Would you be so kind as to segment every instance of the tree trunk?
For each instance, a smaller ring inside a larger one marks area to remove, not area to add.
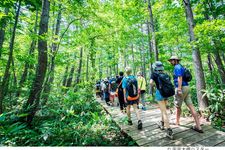
[[[88,69],[89,65],[89,54],[87,54],[86,68],[86,81],[89,81],[89,67]]]
[[[149,70],[149,78],[150,78],[153,71],[152,64],[152,59],[153,61],[152,56],[152,49],[150,35],[151,37],[150,33],[150,29],[149,25],[150,25],[149,21],[147,19],[147,24],[145,25],[147,25],[148,39],[149,54],[150,63]],[[150,90],[149,92],[152,94],[153,97],[153,90],[151,86],[150,87],[149,91]]]
[[[206,87],[204,73],[203,74],[203,69],[200,52],[198,48],[193,45],[192,46],[192,54],[194,66],[195,72],[196,81],[196,85],[197,89],[196,88],[197,94],[197,96],[200,109],[203,110],[208,106],[208,100],[206,96],[202,98],[203,94],[202,90],[205,90]],[[186,17],[188,23],[189,29],[190,42],[194,42],[196,40],[195,38],[194,31],[194,27],[195,27],[193,14],[190,2],[190,0],[183,0],[183,3],[185,7]]]
[[[50,2],[49,0],[42,0],[42,11],[39,28],[39,36],[45,36],[45,38],[39,38],[38,41],[38,64],[36,70],[36,74],[33,83],[28,100],[25,107],[28,112],[27,121],[29,125],[32,121],[34,116],[38,109],[40,100],[40,95],[42,90],[42,86],[44,81],[47,68],[48,59],[47,56],[47,40],[45,34],[49,33],[48,32],[48,22],[49,18]]]
[[[83,48],[80,48],[80,53],[79,66],[77,72],[77,74],[78,72],[77,77],[75,85],[76,84],[80,83],[80,80],[82,68],[82,64],[83,52]]]
[[[3,44],[5,36],[5,31],[7,19],[5,18],[3,18],[2,21],[2,25],[0,29],[0,58],[1,60],[2,50]],[[6,16],[7,14],[8,16],[9,9],[10,8],[5,8],[4,12]]]
[[[225,71],[222,60],[221,61],[220,53],[217,47],[215,46],[215,48],[213,52],[215,58],[215,62],[218,68],[218,71],[223,85],[224,84],[225,86]],[[212,1],[211,3],[209,3],[205,2],[204,5],[204,11],[205,19],[208,20],[209,20],[209,14],[208,16],[209,9],[208,11],[207,5],[208,3],[211,12],[213,16],[213,19],[216,19],[217,17],[217,16],[213,10],[212,6],[213,7]],[[217,44],[213,38],[212,40],[215,44],[216,45],[218,45],[218,42]]]
[[[152,8],[150,0],[148,0],[148,6],[150,21],[149,23],[151,31],[151,45],[153,52],[154,50],[155,61],[158,61],[159,57],[158,59],[158,50],[156,41],[155,30],[154,18],[153,17]]]
[[[21,79],[19,83],[19,87],[16,94],[16,97],[19,97],[21,93],[21,89],[23,88],[23,85],[27,78],[28,72],[29,68],[30,70],[31,64],[29,64],[29,61],[25,61],[25,65],[24,70],[22,74]],[[35,48],[37,43],[37,42],[36,38],[33,38],[31,43],[30,48],[28,55],[32,57],[33,57]],[[38,8],[36,8],[36,17],[35,21],[34,30],[33,32],[36,36],[37,34],[38,18]]]
[[[8,85],[7,83],[9,79],[10,70],[11,64],[13,57],[13,53],[14,43],[16,31],[18,21],[20,10],[21,4],[21,0],[19,0],[18,5],[17,12],[16,10],[15,22],[13,27],[12,36],[10,42],[9,51],[10,49],[8,60],[5,71],[4,75],[3,80],[0,87],[0,114],[4,113],[3,112],[3,107],[2,103],[4,99],[5,93],[5,89],[7,89],[7,85]]]
[[[146,78],[146,60],[145,53],[145,49],[144,45],[145,47],[144,41],[144,37],[142,37],[142,47],[141,45],[142,52],[142,56],[143,62],[142,60],[143,64],[143,68],[142,66],[143,70],[143,72],[142,72],[144,76],[145,80]],[[141,28],[142,32],[143,33],[144,33],[143,24]]]
[[[216,66],[217,64],[219,74],[221,78],[222,84],[224,84],[225,86],[225,71],[222,61],[220,57],[220,54],[218,50],[216,48],[214,51],[215,60]]]
[[[63,78],[63,86],[66,86],[67,82],[67,78],[68,74],[69,65],[67,65],[65,71]]]
[[[74,73],[75,71],[75,66],[73,65],[70,71],[69,77],[67,81],[66,87],[71,87]]]
[[[133,66],[134,74],[136,74],[136,70],[135,61],[134,49],[134,45],[132,43],[131,48],[132,52],[132,56]]]
[[[222,57],[224,65],[225,63],[225,53],[223,51],[222,53]]]
[[[54,36],[54,40],[52,44],[52,48],[51,51],[52,55],[50,56],[51,61],[49,71],[48,76],[44,85],[43,96],[43,101],[42,105],[45,105],[46,104],[49,97],[49,96],[51,89],[51,85],[52,85],[54,80],[55,64],[55,54],[57,50],[57,43],[56,43],[58,40],[58,36],[60,31],[61,17],[61,4],[59,4],[59,11],[58,13],[56,26]]]
[[[211,78],[212,80],[213,78],[213,70],[212,65],[211,54],[209,52],[207,56],[208,60],[208,66]]]

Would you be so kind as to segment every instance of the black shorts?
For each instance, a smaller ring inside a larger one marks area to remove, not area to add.
[[[139,102],[138,98],[137,100],[127,100],[127,104],[125,105],[129,105],[138,104],[138,100]]]

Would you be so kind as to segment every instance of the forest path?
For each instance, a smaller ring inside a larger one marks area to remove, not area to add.
[[[136,114],[132,111],[131,117],[133,122],[132,126],[127,125],[126,118],[126,114],[121,114],[119,107],[113,106],[107,106],[105,102],[99,98],[96,99],[102,106],[111,116],[124,133],[131,137],[139,146],[197,146],[201,147],[206,146],[225,146],[225,132],[219,131],[215,129],[207,122],[202,122],[203,126],[202,126],[204,133],[199,133],[194,131],[190,128],[194,123],[193,119],[189,117],[187,118],[181,118],[181,125],[179,126],[171,125],[174,133],[174,140],[170,140],[166,135],[165,131],[158,128],[157,122],[160,121],[160,112],[156,105],[147,105],[148,111],[139,110],[143,124],[143,129],[138,131],[137,126]],[[175,115],[169,115],[170,122],[174,122],[175,118]]]

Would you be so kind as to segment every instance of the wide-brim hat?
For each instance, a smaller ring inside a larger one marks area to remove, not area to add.
[[[142,74],[141,70],[140,72],[139,70],[137,73],[138,76],[141,76]]]
[[[155,63],[154,62],[152,66],[155,71],[163,71],[164,69],[164,67],[162,63],[163,62],[157,61]]]
[[[168,61],[175,60],[181,61],[179,60],[182,60],[177,56],[171,56],[170,60],[169,58]]]

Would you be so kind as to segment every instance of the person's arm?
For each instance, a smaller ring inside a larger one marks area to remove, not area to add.
[[[152,79],[150,79],[150,86],[153,87],[154,85],[154,80]]]
[[[111,83],[109,83],[108,89],[109,93],[111,88]]]
[[[124,95],[124,102],[127,103],[126,96],[126,89],[124,87],[123,91]]]
[[[124,77],[122,81],[122,85],[124,96],[124,102],[127,103],[126,96],[126,81]]]
[[[178,89],[178,94],[182,94],[182,76],[179,76],[178,79],[178,86],[177,91]]]

